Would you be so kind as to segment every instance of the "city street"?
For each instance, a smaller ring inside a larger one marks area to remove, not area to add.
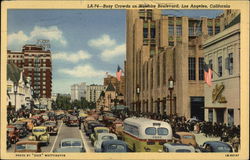
[[[56,149],[59,148],[59,144],[62,139],[67,138],[78,138],[82,139],[83,142],[86,150],[86,152],[94,152],[93,146],[92,146],[90,141],[86,135],[85,134],[83,130],[79,130],[79,128],[77,127],[69,127],[62,123],[62,121],[59,121],[58,124],[58,134],[55,136],[50,136],[50,142],[48,146],[42,146],[42,152],[52,152]],[[8,150],[8,152],[14,152],[15,146],[13,143],[12,145]],[[25,137],[20,139],[20,141],[24,141],[28,140],[28,138],[31,134],[30,132],[29,135]]]

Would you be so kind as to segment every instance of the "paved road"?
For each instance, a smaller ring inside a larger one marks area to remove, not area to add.
[[[78,138],[82,139],[86,150],[86,152],[94,152],[94,149],[89,139],[85,134],[83,130],[81,130],[77,127],[69,127],[64,124],[60,121],[58,123],[58,134],[55,136],[50,136],[50,142],[48,146],[42,146],[42,152],[52,152],[57,148],[59,148],[59,144],[62,139],[67,138]],[[12,145],[8,150],[8,152],[14,152],[14,148],[15,146],[13,143]],[[20,141],[24,141],[28,140],[28,138],[31,134],[30,132],[29,135],[21,139],[20,140]]]

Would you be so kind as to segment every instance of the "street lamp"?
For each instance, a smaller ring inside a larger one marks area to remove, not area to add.
[[[172,92],[174,88],[174,80],[171,75],[170,78],[168,80],[168,89],[170,92],[170,116],[172,116]]]
[[[137,109],[140,113],[139,106],[139,99],[140,89],[138,84],[136,89],[137,99],[137,108],[136,111]]]
[[[17,107],[16,106],[16,98],[18,86],[15,82],[14,84],[14,88],[15,102],[15,112]]]

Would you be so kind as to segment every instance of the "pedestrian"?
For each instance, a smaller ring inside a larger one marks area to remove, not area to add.
[[[82,119],[82,117],[79,117],[79,122],[78,120],[79,124],[79,129],[81,129]]]

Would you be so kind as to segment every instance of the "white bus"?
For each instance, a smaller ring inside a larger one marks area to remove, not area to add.
[[[167,142],[172,141],[172,129],[170,125],[166,122],[154,120],[143,118],[138,118],[134,117],[132,118],[128,118],[124,120],[123,140],[128,144],[129,149],[135,152],[155,152],[162,151],[163,148],[163,144]]]

